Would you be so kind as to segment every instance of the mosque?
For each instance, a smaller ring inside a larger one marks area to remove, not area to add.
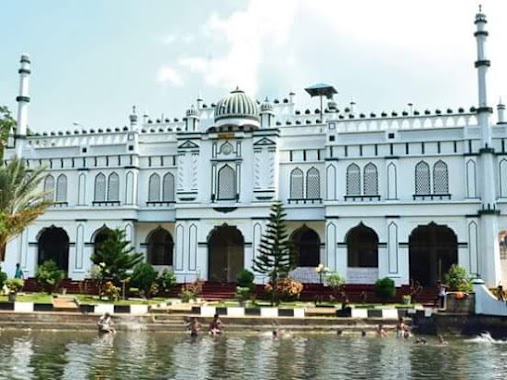
[[[487,98],[486,78],[490,62],[485,55],[487,18],[481,11],[475,16],[477,52],[478,105],[469,109],[415,110],[377,114],[359,114],[351,107],[339,110],[332,97],[336,91],[331,85],[318,84],[305,89],[310,96],[320,96],[320,109],[298,111],[293,92],[284,99],[259,102],[238,89],[212,105],[199,98],[181,119],[152,119],[130,112],[128,126],[119,128],[62,130],[49,133],[30,133],[27,127],[29,98],[30,58],[21,55],[17,134],[11,137],[5,158],[23,157],[31,168],[42,164],[48,169],[43,185],[54,205],[8,245],[4,270],[12,274],[18,261],[27,277],[34,276],[37,266],[50,257],[74,280],[86,278],[91,267],[90,256],[113,228],[122,228],[133,245],[156,269],[170,268],[182,283],[198,278],[213,282],[234,282],[239,269],[252,267],[273,201],[281,200],[285,206],[290,236],[298,251],[298,266],[292,276],[307,283],[320,281],[314,270],[321,263],[344,276],[348,283],[369,284],[388,276],[400,285],[416,280],[429,287],[441,279],[453,263],[457,263],[493,286],[507,281],[507,124],[504,105],[499,103],[495,117]],[[266,280],[257,276],[259,284]]]

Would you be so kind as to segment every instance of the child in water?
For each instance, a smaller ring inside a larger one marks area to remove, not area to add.
[[[190,332],[191,337],[195,338],[196,337],[198,336],[198,333],[202,328],[201,324],[199,322],[196,317],[192,317],[187,326],[187,328]]]

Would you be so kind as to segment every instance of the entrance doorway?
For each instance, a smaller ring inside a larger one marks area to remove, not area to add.
[[[69,238],[64,229],[52,226],[43,230],[38,239],[38,265],[42,264],[47,260],[51,259],[56,262],[57,266],[65,271],[66,275],[68,273],[69,253]]]
[[[458,263],[458,250],[457,237],[453,230],[446,226],[431,223],[425,226],[420,226],[413,230],[409,239],[409,267],[410,279],[417,281],[423,286],[432,286],[436,285],[437,281],[444,281],[444,277],[452,265]]]
[[[242,234],[236,227],[224,225],[225,226],[216,227],[212,232],[208,240],[208,280],[215,282],[235,282],[239,271],[244,268],[244,239]]]

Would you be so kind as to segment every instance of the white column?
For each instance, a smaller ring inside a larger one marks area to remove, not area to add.
[[[20,61],[20,67],[18,71],[20,77],[19,94],[16,99],[18,103],[17,126],[15,142],[16,154],[18,157],[22,157],[22,152],[25,142],[27,132],[28,118],[28,103],[30,102],[29,91],[29,79],[31,71],[30,68],[30,60],[28,55],[22,55]]]

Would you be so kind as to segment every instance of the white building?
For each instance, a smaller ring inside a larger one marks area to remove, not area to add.
[[[498,105],[496,123],[486,96],[486,76],[490,63],[483,52],[487,36],[485,15],[479,12],[476,16],[478,107],[470,110],[415,111],[378,115],[339,111],[332,99],[333,87],[317,85],[306,91],[331,96],[324,110],[297,111],[293,93],[281,101],[258,103],[238,89],[214,105],[206,105],[200,98],[181,120],[139,120],[134,110],[126,128],[66,131],[27,135],[28,84],[31,63],[27,56],[21,56],[18,129],[7,159],[15,154],[24,158],[30,166],[46,165],[48,173],[43,186],[53,190],[54,206],[8,245],[5,268],[10,274],[19,261],[27,277],[33,276],[38,264],[51,257],[74,279],[84,279],[91,264],[89,258],[97,242],[103,241],[109,228],[123,227],[138,252],[145,252],[147,260],[157,267],[171,267],[181,282],[199,277],[209,281],[234,281],[239,268],[250,268],[264,229],[272,202],[278,198],[285,204],[290,232],[300,251],[299,267],[294,275],[305,281],[316,281],[313,268],[322,263],[344,275],[350,283],[370,283],[389,275],[399,286],[417,278],[423,285],[434,284],[454,262],[462,265],[471,273],[477,273],[491,285],[507,280],[507,166],[505,105]]]

